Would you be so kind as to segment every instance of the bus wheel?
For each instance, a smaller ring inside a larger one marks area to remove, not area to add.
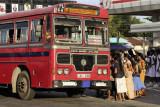
[[[32,89],[31,89],[30,85],[31,87],[30,83],[30,79],[28,74],[27,71],[22,71],[18,76],[16,87],[17,88],[17,92],[20,98],[24,100],[29,100],[33,99],[35,95],[35,91]]]
[[[67,93],[68,97],[73,98],[80,98],[82,95],[84,91],[84,89],[70,89],[72,90],[68,90]]]

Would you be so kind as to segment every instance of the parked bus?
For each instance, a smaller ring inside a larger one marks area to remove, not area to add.
[[[89,5],[69,3],[65,3],[61,4],[58,4],[54,6],[40,9],[36,9],[27,11],[11,13],[0,16],[0,86],[4,88],[11,87],[13,93],[18,93],[19,97],[24,100],[29,100],[33,99],[35,95],[35,91],[40,90],[52,90],[62,92],[66,92],[69,97],[80,97],[83,93],[84,89],[89,88],[89,89],[106,88],[110,88],[110,81],[109,83],[110,75],[110,51],[108,29],[108,13],[104,8]]]

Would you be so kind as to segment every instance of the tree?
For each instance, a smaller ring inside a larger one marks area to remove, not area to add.
[[[133,36],[142,36],[142,34],[136,34],[136,35],[128,33],[130,32],[130,25],[133,24],[141,24],[145,22],[141,22],[139,18],[138,20],[135,16],[127,15],[111,15],[109,16],[109,20],[110,24],[109,22],[110,36],[112,37],[116,37],[117,35],[118,30],[120,33],[120,37],[124,37],[124,36],[126,37],[135,35]]]

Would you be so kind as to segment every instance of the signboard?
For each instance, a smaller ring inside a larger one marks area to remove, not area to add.
[[[29,4],[24,4],[24,10],[31,10],[31,5]]]
[[[39,8],[43,8],[43,5],[36,5],[36,9]]]
[[[65,11],[68,13],[83,14],[88,15],[97,15],[97,11],[96,10],[92,10],[82,9],[68,8],[65,8]]]
[[[0,14],[2,14],[6,13],[6,7],[5,3],[0,3]]]
[[[102,45],[102,36],[100,35],[88,35],[88,44],[91,45]]]
[[[18,12],[19,8],[18,10],[18,4],[12,4],[12,12]]]

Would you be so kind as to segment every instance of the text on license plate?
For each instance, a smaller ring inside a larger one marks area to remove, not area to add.
[[[63,86],[77,86],[77,83],[75,82],[62,82]]]
[[[97,86],[106,86],[106,83],[101,82],[97,82],[96,85]]]
[[[90,78],[91,77],[90,74],[77,74],[77,78]]]

